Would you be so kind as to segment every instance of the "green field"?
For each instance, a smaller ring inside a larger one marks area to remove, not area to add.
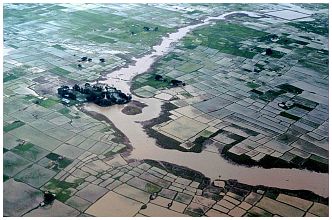
[[[222,21],[218,21],[215,25],[211,26],[205,26],[198,29],[194,30],[192,34],[184,39],[184,46],[190,49],[194,48],[200,45],[208,47],[219,50],[221,52],[243,57],[247,58],[251,58],[258,53],[245,49],[240,49],[241,41],[254,38],[259,38],[268,34],[266,32],[260,31],[255,30],[238,24]]]
[[[37,104],[43,107],[48,108],[49,108],[59,103],[60,102],[54,99],[49,99],[51,98],[44,100],[37,100],[36,103]]]
[[[8,125],[4,126],[3,130],[5,131],[3,132],[8,132],[24,125],[25,125],[25,123],[21,121],[16,121]]]

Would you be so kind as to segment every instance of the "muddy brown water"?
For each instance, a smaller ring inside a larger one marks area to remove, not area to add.
[[[147,135],[139,122],[146,121],[158,117],[161,112],[162,101],[154,98],[140,98],[133,95],[133,99],[146,104],[148,106],[143,108],[141,114],[135,115],[127,115],[121,112],[124,106],[116,105],[109,107],[101,107],[91,103],[87,104],[84,108],[89,111],[94,111],[107,117],[122,132],[127,136],[133,147],[133,152],[127,157],[140,160],[147,159],[165,161],[194,169],[202,173],[213,180],[218,178],[227,179],[235,179],[240,182],[252,185],[262,185],[287,189],[300,190],[309,190],[319,195],[326,197],[328,196],[328,174],[313,172],[307,170],[275,168],[273,169],[266,169],[259,167],[251,167],[239,166],[224,159],[219,154],[206,151],[200,153],[182,152],[175,150],[165,149],[158,147],[155,140]],[[201,23],[178,29],[178,31],[163,38],[161,44],[153,47],[153,52],[140,58],[134,59],[135,63],[124,68],[111,72],[103,83],[107,83],[115,86],[128,94],[130,90],[130,83],[134,76],[146,72],[153,65],[157,58],[164,55],[169,52],[173,44],[177,42],[193,29],[200,26],[209,24],[215,20],[219,20],[223,19],[228,15],[239,13],[244,13],[250,16],[256,16],[255,13],[240,11],[242,12],[235,12],[227,13],[217,17],[210,17],[206,19]]]

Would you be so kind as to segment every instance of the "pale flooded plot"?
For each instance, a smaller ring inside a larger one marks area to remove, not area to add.
[[[119,217],[132,216],[138,212],[143,204],[134,200],[130,199],[126,197],[113,192],[108,192],[103,198],[99,200],[86,211],[86,213],[99,217]],[[109,206],[110,203],[115,205]]]
[[[16,181],[12,179],[4,183],[4,189],[3,193],[4,197],[4,215],[9,216],[20,216],[34,208],[38,206],[40,202],[44,201],[43,200],[42,193],[29,185],[21,182]],[[29,203],[24,203],[20,202],[28,199]]]
[[[280,10],[282,11],[278,11],[266,13],[268,15],[269,15],[284,19],[289,20],[301,19],[303,18],[310,17],[310,14],[306,14],[294,11],[288,10]]]

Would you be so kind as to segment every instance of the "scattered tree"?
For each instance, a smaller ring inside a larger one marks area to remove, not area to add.
[[[162,81],[163,80],[163,76],[156,74],[155,76],[155,80],[160,81]]]
[[[81,89],[79,85],[77,84],[76,83],[73,87],[73,90],[76,91],[81,91]]]
[[[185,83],[181,82],[183,81],[173,79],[172,81],[171,79],[171,85],[174,86],[178,86],[183,85],[184,87]]]
[[[271,48],[267,48],[266,51],[266,55],[272,55],[273,52]]]

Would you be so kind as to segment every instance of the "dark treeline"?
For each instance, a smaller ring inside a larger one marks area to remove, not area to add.
[[[103,106],[109,106],[115,104],[123,104],[127,103],[132,99],[131,95],[127,95],[122,92],[114,87],[109,87],[111,86],[101,84],[91,85],[89,83],[85,83],[85,85],[81,87],[79,85],[75,84],[71,89],[67,86],[65,85],[58,88],[58,93],[60,97],[71,100],[77,100],[77,93],[80,93],[85,95],[85,99],[89,102],[93,102],[98,105]]]

